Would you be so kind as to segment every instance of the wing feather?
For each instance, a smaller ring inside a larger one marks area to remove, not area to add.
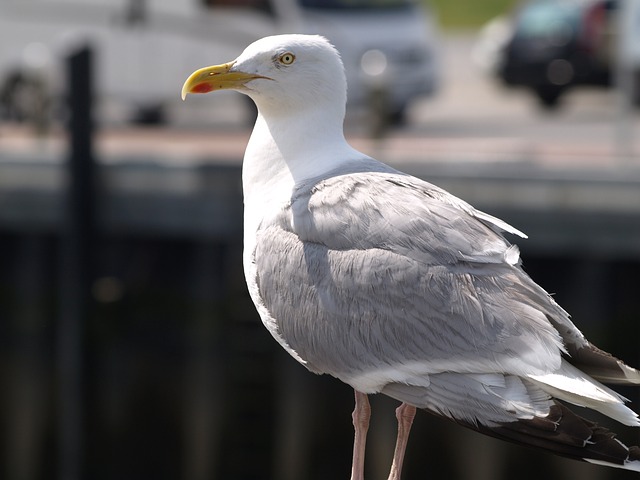
[[[522,282],[526,275],[519,267],[514,249],[495,228],[452,201],[443,201],[443,194],[423,182],[412,183],[408,178],[396,174],[368,173],[329,179],[299,190],[277,220],[259,230],[255,257],[260,293],[283,338],[314,371],[332,374],[364,390],[375,391],[390,381],[401,381],[419,371],[423,373],[451,370],[474,373],[500,370],[515,374],[542,374],[559,367],[563,340],[546,317],[565,313],[533,282]],[[377,379],[375,372],[386,372]]]

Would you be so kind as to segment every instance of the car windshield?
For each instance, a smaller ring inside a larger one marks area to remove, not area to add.
[[[413,4],[413,0],[299,0],[300,5],[307,8],[341,10],[351,9],[372,10],[398,8],[406,7]]]
[[[574,24],[578,18],[578,10],[575,3],[563,2],[547,2],[534,3],[529,5],[520,12],[517,31],[523,36],[540,36],[556,30],[561,27],[565,28]]]

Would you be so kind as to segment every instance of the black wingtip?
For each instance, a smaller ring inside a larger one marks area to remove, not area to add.
[[[605,383],[616,384],[625,384],[636,385],[640,384],[640,372],[637,370],[624,364],[621,360],[591,344],[587,345],[577,349],[568,348],[571,358],[566,359],[572,364],[594,378]]]
[[[542,449],[555,454],[582,461],[632,470],[640,471],[640,447],[636,446],[628,447],[618,440],[613,432],[577,415],[563,405],[557,402],[552,406],[548,416],[506,423],[493,427],[463,423],[463,425],[488,435],[522,445]]]

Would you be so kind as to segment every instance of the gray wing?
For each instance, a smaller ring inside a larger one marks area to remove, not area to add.
[[[582,349],[587,343],[562,309],[520,269],[517,249],[509,244],[498,231],[518,231],[429,184],[405,175],[378,172],[342,175],[301,187],[278,218],[259,229],[255,255],[258,287],[265,307],[278,324],[279,333],[314,372],[331,374],[363,391],[379,391],[385,384],[426,382],[427,375],[444,372],[474,373],[499,372],[515,375],[543,374],[560,368],[563,341]]]

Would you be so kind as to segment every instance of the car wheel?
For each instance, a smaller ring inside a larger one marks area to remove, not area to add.
[[[541,106],[546,109],[556,109],[559,105],[559,99],[563,91],[563,89],[557,86],[547,85],[543,85],[541,86],[537,86],[534,90],[537,97]]]
[[[165,106],[161,103],[153,103],[155,104],[141,105],[137,107],[131,120],[133,124],[140,125],[163,125],[167,123]]]
[[[52,109],[52,98],[45,80],[16,71],[7,75],[0,94],[0,101],[4,118],[10,121],[32,124],[39,130],[46,130],[51,123]]]
[[[390,125],[397,127],[403,126],[407,124],[408,119],[407,114],[407,105],[403,105],[397,107],[389,113],[389,121]]]

